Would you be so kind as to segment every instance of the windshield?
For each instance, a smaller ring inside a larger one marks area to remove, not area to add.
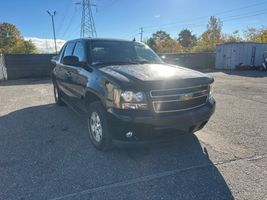
[[[97,66],[113,64],[134,64],[159,63],[163,63],[162,61],[157,54],[152,51],[148,46],[141,43],[136,42],[112,41],[92,41],[91,44],[90,48],[91,64]]]

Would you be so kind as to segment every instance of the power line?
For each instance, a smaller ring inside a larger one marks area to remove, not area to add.
[[[63,34],[62,35],[63,38],[66,34],[66,32],[67,34],[70,28],[72,24],[73,26],[73,20],[77,11],[76,12],[76,8],[73,12],[72,17],[71,15],[70,20],[67,26],[66,27],[66,28]]]
[[[80,31],[80,24],[78,24],[74,27],[73,32],[72,30],[70,35],[68,35],[70,39],[71,38],[77,37],[75,38],[79,37]]]
[[[108,4],[102,7],[102,9],[100,6],[100,11],[97,11],[98,13],[103,11],[104,10],[111,7],[117,3],[118,1],[119,0],[114,0],[112,1]]]
[[[60,33],[63,27],[64,21],[65,23],[66,16],[70,16],[68,14],[70,10],[70,7],[72,6],[65,4],[68,6],[66,6],[64,11],[63,14],[63,18],[61,18],[61,20],[58,26],[58,33]]]
[[[81,38],[90,37],[97,37],[97,35],[94,21],[91,7],[96,6],[96,4],[92,4],[90,0],[82,0],[82,2],[76,4],[78,4],[82,6],[82,10],[81,27],[80,36]]]
[[[252,17],[262,15],[267,13],[267,11],[264,12],[256,13],[243,16],[239,15],[238,15],[229,16],[221,19],[225,19],[223,21],[223,23],[227,22],[225,23],[241,19],[249,18]],[[197,24],[185,24],[184,27],[189,27],[194,28],[204,26],[207,24],[205,23],[199,24],[199,23]],[[146,31],[146,33],[152,33],[155,31]]]
[[[196,18],[193,18],[189,20],[182,20],[175,22],[166,24],[156,25],[147,26],[143,26],[145,30],[146,29],[155,28],[160,28],[168,26],[176,25],[182,23],[194,21],[198,21],[204,18],[210,17],[211,16],[215,16],[231,12],[238,10],[249,8],[260,5],[267,3],[267,1],[263,1],[258,3],[245,6],[224,11],[217,13]]]
[[[136,33],[131,35],[126,38],[129,39],[133,39],[134,37],[139,35],[140,33],[141,32],[136,32]]]
[[[135,34],[140,31],[138,30],[140,29],[135,29],[134,31],[130,32],[130,33],[123,36],[121,37],[124,38],[128,38],[134,34]]]
[[[257,16],[258,14],[258,12],[263,12],[259,14],[263,14],[266,13],[266,9],[263,10],[260,10],[251,12],[244,13],[236,15],[225,16],[225,17],[220,18],[220,21],[221,19],[224,23],[226,21],[224,20],[229,20],[229,19],[237,17],[241,17],[241,19],[244,15],[244,17],[248,15],[249,14],[253,14],[254,16],[256,11]],[[150,28],[146,29],[146,31],[153,30],[160,28],[164,28],[177,26],[177,23],[176,25],[172,25],[160,27]],[[179,26],[183,26],[190,27],[197,25],[199,25],[199,23],[195,24],[197,23],[185,24],[187,23],[180,23]]]

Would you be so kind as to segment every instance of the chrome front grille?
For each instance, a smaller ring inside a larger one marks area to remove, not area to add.
[[[207,85],[201,85],[199,86],[190,87],[182,88],[167,89],[155,90],[151,90],[150,92],[150,96],[152,100],[153,110],[157,113],[175,112],[188,110],[196,108],[202,106],[207,103],[209,92],[209,86]]]

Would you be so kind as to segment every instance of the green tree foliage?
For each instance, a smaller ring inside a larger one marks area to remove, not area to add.
[[[253,27],[249,28],[246,28],[248,29],[244,31],[244,36],[246,41],[251,42],[256,42],[257,38],[258,32],[256,28],[252,28]]]
[[[20,32],[16,27],[15,25],[7,23],[1,23],[0,26],[0,53],[33,53],[37,50],[31,41],[25,41],[22,36]]]
[[[158,44],[157,49],[158,47],[158,52],[161,53],[176,53],[184,51],[182,50],[182,46],[175,40],[171,39],[167,39],[163,41]]]
[[[219,19],[213,16],[211,16],[209,20],[205,31],[197,38],[190,30],[186,29],[181,30],[178,36],[177,40],[171,38],[169,34],[161,30],[156,32],[152,34],[152,37],[147,40],[147,44],[154,50],[159,53],[168,53],[191,52],[215,52],[216,44],[223,43],[248,42],[267,43],[267,27],[257,28],[249,27],[244,32],[243,37],[241,37],[238,30],[237,30],[232,33],[222,33],[223,22]]]
[[[151,38],[150,38],[146,41],[147,45],[151,47],[155,52],[162,53],[174,53],[183,51],[181,46],[178,42],[171,38],[169,34],[166,32],[161,30],[154,33],[153,33]]]
[[[195,35],[193,35],[191,31],[187,29],[183,29],[178,35],[178,39],[177,39],[179,43],[180,43],[182,47],[187,48],[191,48],[196,45],[197,41],[197,39]]]
[[[224,34],[222,35],[222,39],[223,43],[229,43],[242,42],[242,38],[240,37],[239,32],[238,30],[234,31],[233,33],[229,34]]]
[[[196,45],[193,49],[194,52],[214,52],[216,47],[216,44],[224,42],[222,40],[222,26],[223,24],[221,20],[213,16],[211,16],[207,25],[207,30],[198,38],[197,47]]]
[[[263,43],[267,42],[267,28],[265,27],[261,27],[263,28],[258,29],[251,27],[250,28],[246,28],[248,29],[244,31],[244,36],[246,41],[251,42],[256,42]]]
[[[155,40],[151,37],[152,38],[149,38],[146,42],[147,45],[156,52],[157,52],[157,44]]]
[[[212,46],[213,46],[217,43],[221,42],[221,38],[222,26],[223,24],[221,20],[216,18],[217,17],[211,16],[209,21],[207,25],[207,29],[206,34],[207,38],[209,39]]]
[[[161,31],[157,31],[157,32],[152,34],[152,38],[156,41],[155,42],[159,43],[157,42],[162,42],[168,39],[171,39],[170,35],[168,33],[164,31],[160,30]]]
[[[36,52],[36,48],[34,44],[33,45],[32,41],[26,41],[22,39],[20,39],[16,41],[15,45],[11,48],[9,53],[12,53],[17,54],[22,53],[27,54],[34,53]]]
[[[257,41],[261,43],[267,43],[267,28],[264,29],[264,27],[260,32],[259,37],[258,35],[258,40]]]

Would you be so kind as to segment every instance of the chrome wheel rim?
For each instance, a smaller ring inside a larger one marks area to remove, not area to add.
[[[98,114],[99,113],[93,112],[92,113],[89,120],[89,124],[92,135],[95,141],[100,142],[102,138],[102,127],[100,118]]]

